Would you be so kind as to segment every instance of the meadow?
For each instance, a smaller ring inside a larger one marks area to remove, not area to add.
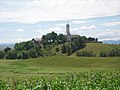
[[[34,59],[20,60],[0,60],[0,85],[1,89],[0,90],[6,90],[6,88],[12,88],[9,90],[27,90],[25,89],[34,90],[48,90],[49,86],[50,86],[52,90],[67,90],[68,87],[68,90],[83,90],[81,89],[83,88],[87,88],[84,90],[88,90],[87,86],[88,87],[92,89],[97,87],[98,88],[100,89],[100,86],[104,84],[102,83],[108,83],[116,85],[117,86],[112,86],[117,89],[114,90],[118,90],[120,89],[120,85],[118,84],[120,81],[120,57],[104,57],[106,58],[100,57],[76,57],[72,56],[68,57],[65,56],[61,57],[55,56],[57,57],[47,57]],[[104,79],[104,81],[97,85],[96,80],[101,80]],[[108,87],[109,85],[101,87],[103,88],[107,87],[110,89],[110,88],[114,89],[112,87]],[[90,86],[92,85],[93,82],[93,86],[96,84],[96,87],[95,87]],[[81,88],[79,85],[83,85],[84,86]],[[39,88],[44,88],[45,87],[48,89],[41,89]],[[87,82],[88,80],[90,80],[88,85]],[[65,86],[62,84],[66,83],[66,85]],[[115,84],[111,82],[115,81]],[[68,80],[66,80],[70,78],[72,79]],[[110,81],[105,81],[108,79]],[[93,79],[94,81],[91,80]],[[94,80],[93,78],[94,76]],[[114,76],[114,80],[113,79]],[[38,81],[38,85],[37,83]]]

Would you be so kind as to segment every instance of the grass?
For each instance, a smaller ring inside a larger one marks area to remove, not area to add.
[[[100,57],[44,57],[46,58],[41,58],[25,60],[0,60],[0,79],[15,78],[24,78],[37,77],[46,76],[44,77],[51,76],[64,75],[66,73],[71,73],[75,72],[77,73],[87,71],[93,70],[97,71],[102,70],[107,70],[120,69],[120,57],[108,57],[104,58]]]
[[[85,48],[81,49],[81,50],[94,51],[92,52],[96,53],[97,56],[99,56],[99,54],[101,51],[105,51],[106,52],[112,49],[119,48],[120,50],[120,45],[112,45],[108,44],[96,43],[87,43]]]

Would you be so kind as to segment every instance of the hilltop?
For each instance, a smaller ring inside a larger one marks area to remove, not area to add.
[[[97,57],[99,55],[101,51],[107,52],[111,50],[116,48],[120,49],[120,45],[114,44],[110,44],[96,43],[86,43],[86,47],[80,50],[81,52],[82,50],[85,51],[83,50],[92,51],[97,54]]]

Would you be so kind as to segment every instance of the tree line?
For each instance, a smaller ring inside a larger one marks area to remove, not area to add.
[[[0,52],[0,59],[4,59],[2,58],[9,59],[24,59],[35,58],[43,56],[42,50],[40,49],[42,49],[41,45],[32,44],[34,43],[32,41],[28,41],[26,42],[16,43],[13,50],[11,48],[7,47],[3,50],[1,51]]]
[[[101,51],[100,53],[100,57],[117,57],[115,56],[120,57],[120,49],[116,48],[117,49],[113,49],[107,52],[103,51],[105,52]]]

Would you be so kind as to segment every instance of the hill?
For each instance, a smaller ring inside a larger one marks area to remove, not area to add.
[[[96,52],[97,57],[101,51],[106,51],[104,52],[111,50],[112,49],[119,48],[120,50],[120,45],[113,44],[109,44],[97,43],[86,43],[86,47],[82,49],[81,48],[81,52],[83,50],[91,51],[92,50],[95,54]]]

